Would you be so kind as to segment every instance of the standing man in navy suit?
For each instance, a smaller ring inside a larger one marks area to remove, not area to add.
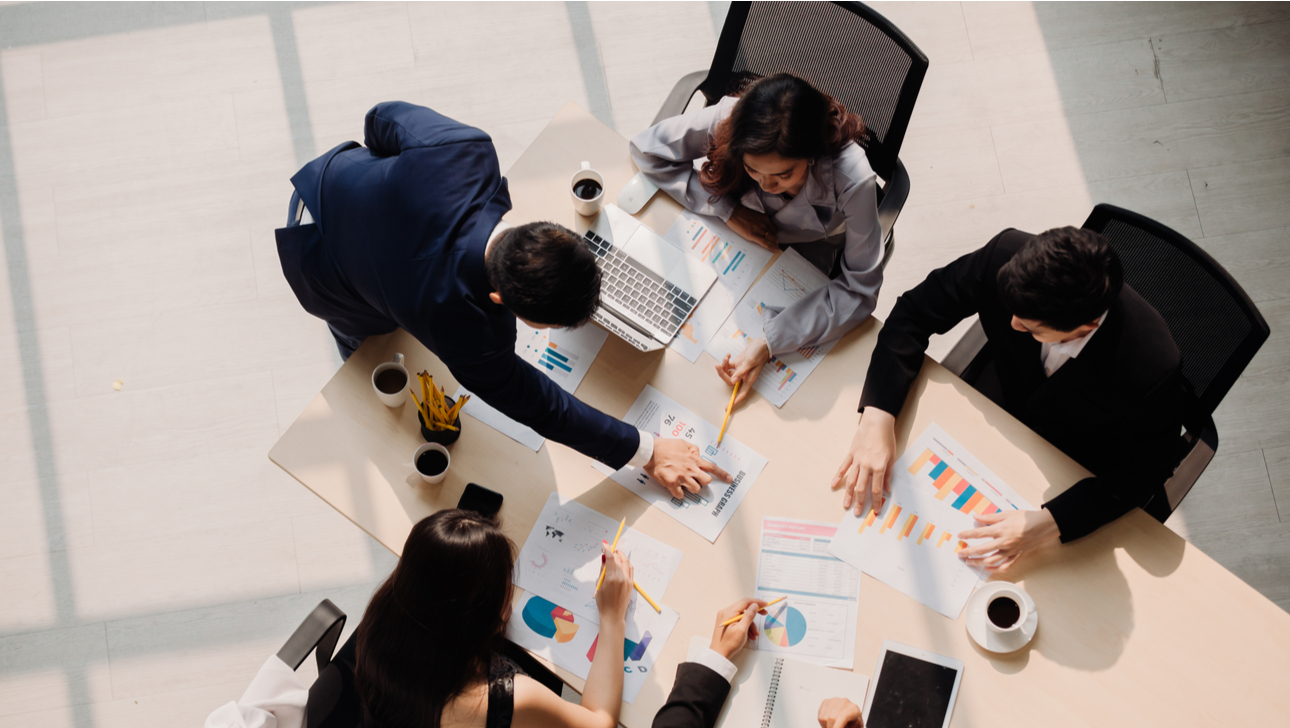
[[[589,321],[599,302],[600,275],[593,255],[577,234],[554,223],[540,222],[514,227],[500,220],[511,207],[506,180],[501,176],[493,144],[486,133],[447,118],[427,108],[400,102],[385,102],[368,111],[365,122],[365,145],[345,142],[305,166],[294,177],[287,227],[275,231],[284,274],[306,311],[326,321],[345,359],[368,337],[403,328],[438,356],[460,383],[507,416],[612,467],[642,466],[678,498],[684,489],[695,492],[715,476],[729,482],[729,474],[699,456],[698,448],[678,440],[658,440],[581,402],[514,354],[516,317],[533,327],[576,327]]]

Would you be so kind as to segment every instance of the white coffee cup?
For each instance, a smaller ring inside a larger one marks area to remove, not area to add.
[[[436,484],[440,483],[445,479],[451,463],[450,455],[448,451],[443,445],[436,443],[426,443],[417,448],[413,457],[413,464],[418,473],[425,482],[429,484]],[[421,471],[417,464],[418,461],[423,454],[432,451],[440,452],[444,457],[446,462],[443,470],[439,473],[435,475],[429,475]]]
[[[404,358],[403,354],[397,352],[391,361],[380,364],[373,370],[371,378],[373,388],[379,400],[388,407],[398,407],[408,400],[405,391],[410,380],[409,373],[403,364]],[[402,374],[403,380],[401,385],[392,392],[386,393],[377,384],[378,378],[384,371],[396,370]]]
[[[604,204],[605,194],[603,177],[600,173],[592,169],[589,162],[582,161],[580,170],[571,177],[569,191],[575,210],[581,215],[590,217],[596,215]],[[574,190],[577,184],[585,180],[593,180],[600,188],[596,195],[591,198],[587,199],[578,196]]]
[[[1021,630],[1029,615],[1029,610],[1024,593],[1017,587],[1009,585],[997,587],[995,593],[991,595],[986,607],[986,626],[989,631],[999,635],[1010,635]],[[991,616],[991,608],[999,599],[1010,599],[1017,605],[1018,615],[1016,620],[1013,624],[1006,626],[1001,626],[995,623]]]

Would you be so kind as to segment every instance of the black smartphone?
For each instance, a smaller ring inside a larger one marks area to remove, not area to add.
[[[457,505],[459,509],[471,510],[491,518],[497,515],[503,503],[503,496],[499,493],[474,483],[468,483]]]

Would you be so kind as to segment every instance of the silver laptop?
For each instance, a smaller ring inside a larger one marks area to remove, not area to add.
[[[595,321],[642,351],[652,351],[667,345],[715,281],[718,275],[701,261],[690,257],[616,206],[607,203],[584,236],[585,241],[597,257],[602,276],[600,306],[593,317]]]

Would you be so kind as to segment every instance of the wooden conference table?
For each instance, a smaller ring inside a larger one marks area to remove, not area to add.
[[[1020,583],[1036,600],[1041,622],[1033,643],[1014,655],[995,656],[974,645],[960,620],[952,621],[866,575],[861,587],[854,671],[871,676],[883,640],[889,639],[962,659],[966,668],[952,724],[965,726],[1168,725],[1284,725],[1290,718],[1290,615],[1139,509],[1078,542],[1041,548],[999,578]],[[842,518],[840,496],[826,487],[854,433],[861,387],[880,324],[872,319],[844,338],[781,410],[755,394],[733,418],[729,434],[768,458],[770,462],[714,545],[592,469],[590,459],[550,440],[536,453],[467,416],[444,484],[425,486],[414,471],[410,457],[421,441],[413,406],[389,410],[374,398],[369,377],[375,365],[403,351],[409,371],[429,370],[450,394],[457,384],[438,359],[403,331],[366,340],[269,452],[273,461],[397,555],[415,521],[456,503],[467,482],[476,482],[504,493],[504,529],[522,545],[550,492],[557,491],[684,551],[684,558],[666,594],[654,596],[680,612],[681,619],[634,704],[624,705],[621,722],[629,728],[647,727],[666,697],[692,635],[711,635],[716,610],[754,591],[761,520],[766,515],[837,522]],[[1085,470],[929,358],[898,422],[898,451],[934,421],[1036,506],[1088,474]],[[573,212],[567,193],[568,179],[585,159],[604,175],[610,202],[634,172],[623,138],[571,103],[556,116],[507,173],[514,207],[507,221],[553,220],[582,232],[589,222]],[[671,351],[642,354],[612,334],[576,393],[582,400],[620,418],[648,383],[712,422],[718,421],[730,396],[705,352],[694,365]],[[660,192],[638,217],[662,234],[681,209]],[[557,668],[564,680],[581,690],[583,681]]]

